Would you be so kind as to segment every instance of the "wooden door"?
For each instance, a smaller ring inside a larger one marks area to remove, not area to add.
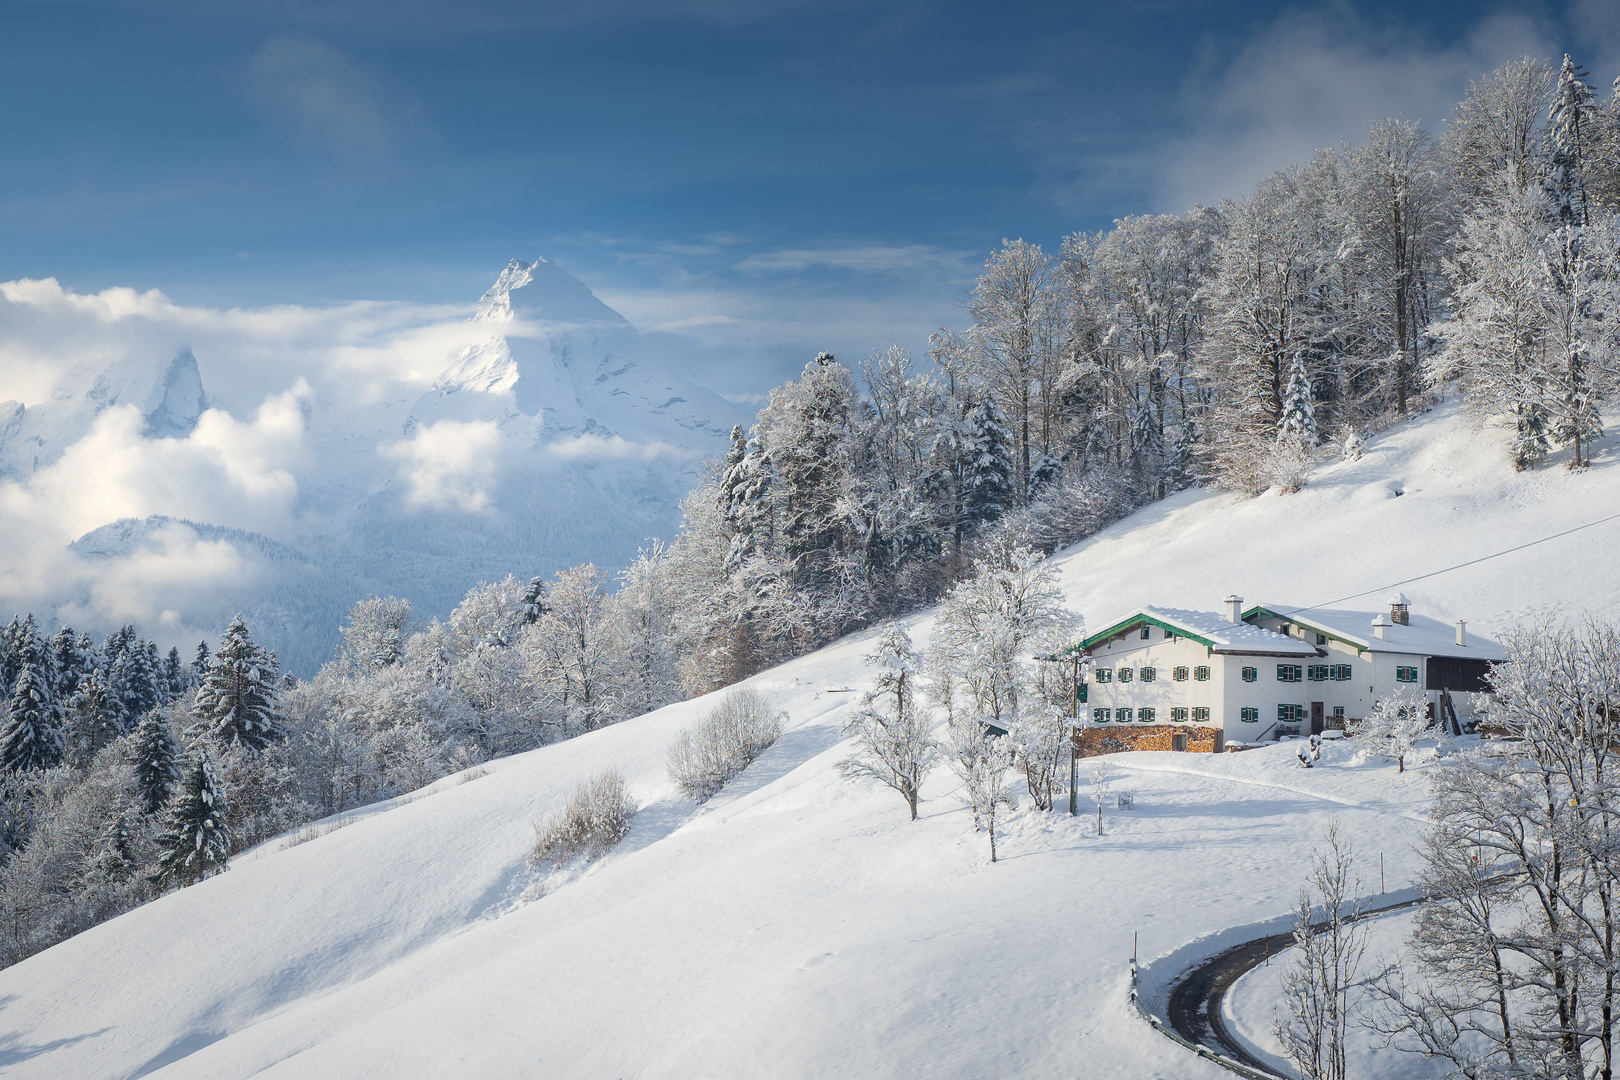
[[[1311,725],[1310,734],[1319,735],[1324,731],[1325,724],[1324,713],[1324,702],[1311,702]]]

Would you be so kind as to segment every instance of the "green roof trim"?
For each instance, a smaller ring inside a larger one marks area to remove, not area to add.
[[[1168,631],[1174,635],[1203,644],[1206,648],[1213,649],[1216,645],[1211,639],[1192,633],[1183,628],[1149,615],[1139,614],[1129,617],[1068,647],[1064,652],[1070,656],[1089,651],[1094,645],[1105,641],[1125,631],[1145,625],[1155,626]]]
[[[1264,615],[1276,618],[1285,622],[1308,626],[1316,633],[1320,634],[1356,649],[1358,655],[1366,650],[1366,646],[1329,629],[1316,625],[1308,619],[1297,618],[1297,612],[1284,613],[1271,610],[1262,606],[1255,606],[1241,613],[1243,621],[1247,621],[1252,617]]]

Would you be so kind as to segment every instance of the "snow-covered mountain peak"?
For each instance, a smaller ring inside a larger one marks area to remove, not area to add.
[[[589,288],[559,267],[543,258],[538,258],[530,264],[514,258],[481,298],[473,320],[481,322],[510,323],[516,320],[538,323],[605,323],[618,327],[629,328],[628,320],[594,296]]]

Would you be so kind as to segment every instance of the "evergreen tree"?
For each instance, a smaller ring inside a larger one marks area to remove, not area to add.
[[[207,675],[211,655],[205,640],[198,643],[190,668],[188,689],[201,686]]]
[[[1016,451],[1012,436],[993,401],[983,399],[968,412],[963,473],[963,522],[970,530],[997,519],[1012,507],[1015,495]]]
[[[256,752],[284,736],[284,730],[276,705],[276,668],[274,657],[253,641],[244,619],[239,615],[233,619],[209,665],[206,677],[198,693],[197,706],[204,728],[210,737],[220,744],[241,744]]]
[[[3,646],[0,650],[0,661],[4,662],[0,669],[0,688],[8,692],[15,684],[22,670],[25,653],[37,635],[34,616],[30,614],[24,618],[13,616],[3,633]]]
[[[177,647],[171,647],[164,661],[161,680],[163,688],[163,703],[167,704],[186,692],[189,680],[186,667],[181,657]]]
[[[160,710],[153,709],[143,716],[134,733],[131,751],[143,812],[149,815],[157,814],[168,802],[174,786],[180,778],[178,763],[178,746]]]
[[[1291,368],[1278,423],[1278,438],[1307,450],[1315,445],[1317,438],[1314,404],[1309,375],[1306,370],[1303,355],[1296,354]]]
[[[160,703],[159,686],[160,669],[156,661],[155,645],[136,638],[122,648],[111,668],[111,683],[118,690],[121,707],[121,732],[130,731],[140,716]]]
[[[87,658],[81,650],[80,642],[70,627],[63,627],[51,640],[50,647],[54,663],[56,678],[55,692],[59,702],[68,702],[77,690],[79,682],[85,671]]]
[[[544,578],[537,576],[530,579],[523,597],[524,621],[531,625],[536,622],[550,610],[547,600],[548,586]]]
[[[1549,114],[1553,151],[1547,172],[1546,184],[1554,199],[1558,220],[1565,225],[1585,226],[1589,220],[1585,179],[1585,166],[1590,153],[1598,109],[1590,88],[1585,84],[1586,70],[1576,67],[1567,53],[1563,61]]]
[[[162,889],[171,885],[186,886],[226,869],[231,843],[225,793],[206,754],[199,752],[186,763],[178,791],[168,811],[165,830],[157,839],[161,852],[152,881]]]
[[[60,706],[54,692],[54,679],[48,650],[43,642],[36,637],[24,649],[19,673],[10,697],[8,718],[0,731],[0,767],[14,771],[37,770],[51,767],[61,760],[65,748]]]

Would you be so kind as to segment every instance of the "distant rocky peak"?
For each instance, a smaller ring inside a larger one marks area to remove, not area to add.
[[[511,292],[528,284],[532,279],[533,264],[514,258],[500,274],[495,283],[481,296],[473,321],[484,322],[508,322],[512,319]]]
[[[601,301],[582,282],[544,258],[538,258],[532,263],[513,258],[480,300],[472,321],[505,324],[518,320],[532,324],[606,325],[616,330],[632,329],[623,316]]]
[[[185,438],[194,430],[201,414],[208,406],[197,362],[190,349],[184,349],[170,361],[152,397],[156,399],[145,412],[145,433],[152,438],[172,437]]]

